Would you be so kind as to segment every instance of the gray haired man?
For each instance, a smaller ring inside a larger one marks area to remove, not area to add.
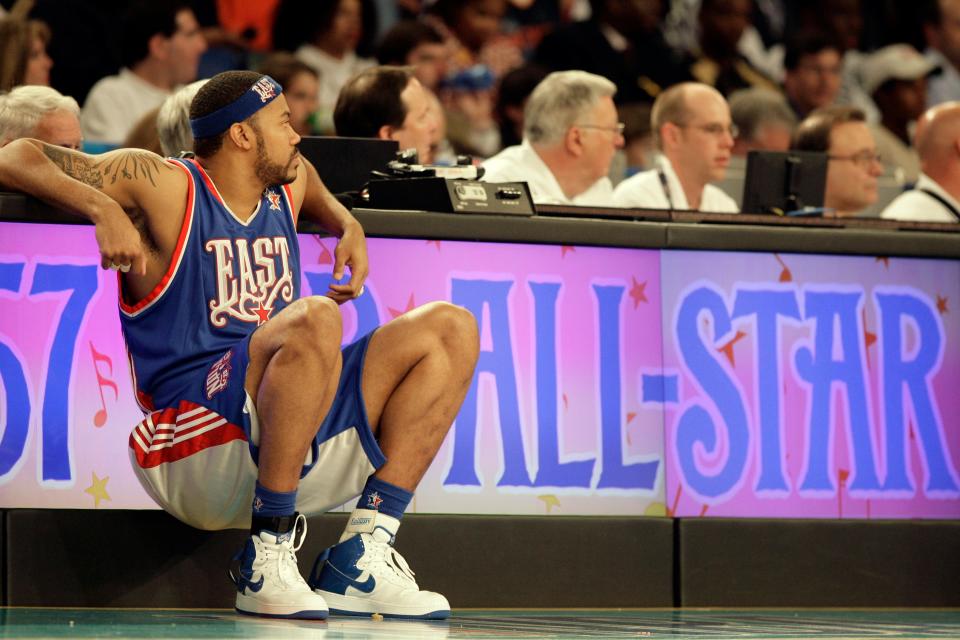
[[[483,163],[486,181],[527,181],[535,203],[589,206],[612,206],[612,186],[607,176],[613,156],[624,145],[623,124],[619,122],[613,98],[617,86],[601,76],[575,70],[551,73],[534,89],[524,109],[523,142],[519,145],[509,147]]]
[[[50,87],[27,85],[17,87],[4,94],[0,94],[0,147],[20,138],[33,138],[58,146],[79,150],[82,140],[79,118],[79,106],[75,99],[61,94]]]

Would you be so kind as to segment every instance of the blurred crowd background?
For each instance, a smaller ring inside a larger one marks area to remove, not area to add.
[[[48,85],[78,103],[83,147],[93,152],[125,144],[160,150],[150,115],[176,87],[231,69],[261,69],[283,84],[299,134],[334,135],[333,112],[341,87],[358,72],[377,64],[409,65],[433,99],[432,124],[437,139],[435,163],[452,162],[458,153],[485,159],[522,140],[524,103],[534,88],[552,70],[580,69],[609,78],[617,87],[615,99],[625,141],[609,171],[613,184],[654,165],[649,109],[658,95],[675,83],[694,81],[713,86],[727,99],[738,134],[732,155],[739,158],[751,149],[787,150],[795,126],[814,110],[838,103],[864,110],[883,164],[878,208],[917,179],[920,164],[913,144],[913,124],[929,106],[960,98],[960,0],[440,0],[149,0],[3,0],[0,21],[0,92],[22,85]],[[165,39],[153,37],[164,15],[176,16]],[[727,179],[736,181],[743,171],[733,162]]]

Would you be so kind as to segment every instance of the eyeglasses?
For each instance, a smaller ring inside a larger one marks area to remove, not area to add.
[[[728,134],[733,138],[737,138],[740,132],[738,126],[732,123],[728,126],[718,123],[711,123],[700,125],[682,124],[677,124],[678,127],[685,128],[693,128],[698,129],[708,134],[718,137]]]
[[[851,161],[858,167],[866,169],[870,168],[873,163],[882,163],[882,156],[875,151],[865,150],[854,154],[844,155],[827,155],[828,159],[832,160]]]
[[[618,135],[623,135],[625,130],[625,123],[619,122],[613,126],[608,126],[589,124],[575,124],[575,126],[582,128],[602,130],[612,132]]]

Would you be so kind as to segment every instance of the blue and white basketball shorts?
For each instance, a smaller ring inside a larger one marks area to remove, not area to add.
[[[147,493],[166,511],[194,527],[209,530],[249,527],[251,519],[251,505],[258,472],[259,419],[253,402],[244,389],[248,361],[249,336],[221,356],[213,359],[194,379],[186,381],[176,406],[153,412],[133,429],[129,441],[133,469]],[[369,476],[386,462],[367,419],[361,388],[362,367],[372,332],[342,350],[343,366],[334,401],[315,437],[302,467],[296,509],[308,516],[322,513],[341,505],[361,492]],[[289,380],[290,385],[312,384],[305,380]],[[318,394],[323,381],[316,381]]]

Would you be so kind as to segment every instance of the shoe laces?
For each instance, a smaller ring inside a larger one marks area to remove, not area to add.
[[[365,569],[375,576],[380,577],[404,587],[419,590],[412,571],[403,556],[392,547],[393,537],[385,540],[377,533],[382,529],[376,529],[373,534],[363,534],[365,553],[358,562],[358,568]]]
[[[269,578],[274,578],[282,587],[310,590],[299,571],[296,553],[301,547],[306,537],[307,528],[306,517],[302,514],[298,514],[290,540],[274,543],[261,539],[260,552],[253,568],[267,573]]]

